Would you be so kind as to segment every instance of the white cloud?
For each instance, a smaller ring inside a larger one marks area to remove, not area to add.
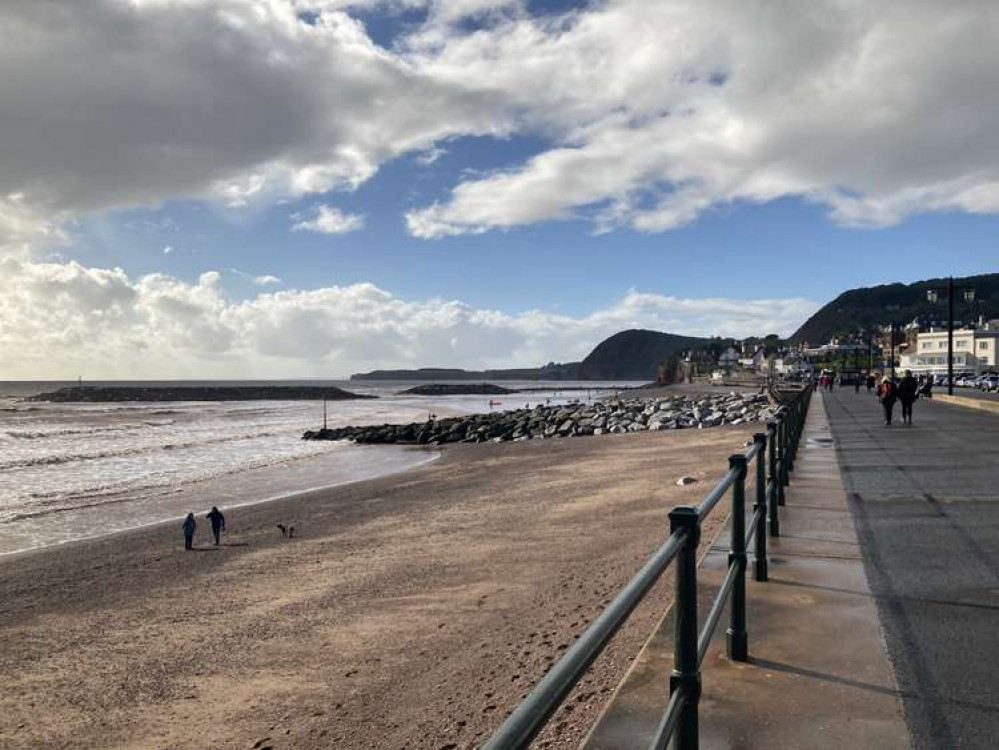
[[[173,197],[213,198],[234,206],[335,189],[352,189],[373,175],[381,163],[406,152],[427,150],[438,140],[456,134],[505,132],[508,128],[487,94],[468,84],[439,82],[419,73],[408,61],[373,44],[361,23],[330,3],[311,24],[298,17],[300,8],[324,3],[295,3],[288,0],[154,0],[33,3],[18,0],[0,3],[0,158],[0,195],[20,191],[28,204],[52,214],[156,204]]]
[[[999,5],[992,2],[939,3],[932,0],[892,3],[838,0],[804,3],[777,3],[766,0],[611,0],[560,18],[533,19],[522,14],[476,34],[425,32],[410,39],[411,52],[425,74],[438,81],[473,80],[516,103],[524,130],[548,135],[554,146],[513,168],[460,182],[446,200],[407,213],[407,224],[414,235],[427,238],[516,227],[547,220],[586,219],[600,232],[626,225],[647,232],[665,231],[692,221],[711,207],[736,201],[763,202],[789,195],[828,206],[832,220],[854,226],[886,226],[927,210],[999,213],[999,103],[982,92],[999,89]]]
[[[249,273],[237,268],[228,268],[229,272],[254,284],[260,286],[266,286],[280,284],[282,279],[272,275],[256,275]]]
[[[0,195],[14,195],[53,222],[87,211],[158,203],[174,197],[210,198],[235,206],[358,187],[389,160],[410,152],[430,162],[444,142],[463,136],[530,135],[552,145],[510,170],[461,180],[443,200],[411,210],[406,218],[413,235],[428,237],[510,228],[547,220],[585,219],[599,232],[625,226],[656,233],[690,222],[712,206],[796,196],[828,207],[833,220],[850,225],[883,226],[929,210],[999,213],[999,104],[989,93],[999,89],[999,5],[991,1],[871,3],[866,0],[818,0],[804,4],[760,0],[607,0],[536,18],[517,0],[116,0],[29,2],[0,3]],[[391,12],[426,8],[425,23],[409,24],[389,48],[375,45],[354,13],[361,9]]]
[[[326,234],[344,234],[362,229],[364,225],[364,215],[343,213],[340,209],[326,205],[318,205],[315,210],[313,218],[300,220],[292,225],[292,231],[305,231]],[[297,214],[292,218],[298,218]]]
[[[272,275],[264,275],[260,276],[253,277],[253,281],[256,285],[263,286],[275,285],[281,283],[281,279]]]
[[[818,307],[804,299],[751,300],[687,299],[630,292],[610,306],[578,317],[536,310],[513,314],[474,308],[454,299],[404,300],[370,284],[268,292],[243,301],[227,298],[218,272],[205,272],[192,284],[161,273],[133,278],[120,269],[89,269],[76,262],[43,263],[12,254],[0,257],[0,275],[11,292],[0,295],[0,368],[8,378],[57,378],[83,371],[93,378],[130,377],[218,377],[342,375],[378,367],[455,366],[470,367],[536,366],[551,360],[569,361],[583,358],[598,341],[623,329],[637,327],[694,334],[746,335],[775,331],[789,333]]]

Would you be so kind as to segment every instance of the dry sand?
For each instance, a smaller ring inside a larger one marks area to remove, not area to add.
[[[198,552],[183,552],[180,528],[159,527],[0,560],[0,748],[470,748],[479,745],[665,539],[669,507],[698,501],[753,430],[739,427],[450,448],[441,460],[407,473],[230,512],[223,547],[210,548],[207,523],[199,519]],[[577,745],[669,602],[670,575],[665,577],[595,665],[535,746],[566,749]],[[282,540],[277,522],[294,523],[301,538]],[[705,480],[683,488],[674,484],[685,473]]]

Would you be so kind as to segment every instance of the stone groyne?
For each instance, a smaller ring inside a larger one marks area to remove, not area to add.
[[[769,421],[775,414],[765,395],[732,393],[718,396],[681,396],[670,398],[626,398],[591,403],[554,406],[539,405],[535,408],[478,414],[406,424],[344,427],[305,432],[303,440],[348,440],[368,444],[419,444],[474,443],[624,433],[645,431],[699,428]]]
[[[445,383],[430,383],[412,387],[399,392],[399,395],[416,395],[433,396],[456,395],[504,395],[516,393],[518,391],[489,383],[469,383],[465,384],[457,383],[453,384]]]
[[[74,386],[28,397],[27,401],[63,403],[217,401],[286,400],[344,400],[377,398],[373,396],[357,394],[334,387],[310,386]]]

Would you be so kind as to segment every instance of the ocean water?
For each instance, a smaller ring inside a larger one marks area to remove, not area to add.
[[[181,517],[191,510],[199,514],[216,504],[223,509],[264,502],[298,492],[387,475],[435,460],[437,451],[401,446],[359,446],[344,442],[301,441],[302,431],[322,426],[322,403],[313,401],[180,402],[84,404],[53,404],[23,401],[24,397],[58,388],[69,383],[0,382],[0,555],[100,536]],[[605,390],[564,390],[570,387],[627,386],[632,384],[504,383],[506,387],[524,386],[546,390],[499,397],[502,405],[490,406],[490,396],[423,397],[397,394],[415,383],[312,381],[270,381],[266,384],[334,385],[360,393],[380,396],[377,400],[327,402],[327,419],[330,426],[422,421],[431,413],[443,416],[519,407],[529,403],[585,400],[607,395]],[[248,381],[214,382],[218,385],[252,384]],[[230,522],[238,525],[238,516],[229,515]]]

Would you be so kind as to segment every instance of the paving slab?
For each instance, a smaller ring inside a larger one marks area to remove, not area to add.
[[[732,663],[725,655],[725,614],[703,663],[703,692],[700,708],[701,748],[750,750],[754,748],[892,750],[911,747],[873,596],[868,587],[858,540],[822,399],[813,400],[799,457],[781,516],[782,537],[771,541],[769,582],[747,582],[750,663]],[[672,668],[674,620],[671,611],[658,626],[583,745],[584,750],[621,750],[648,747],[668,701],[668,676]],[[699,615],[703,620],[726,571],[729,533],[727,527],[707,550],[699,571]]]
[[[999,414],[958,407],[940,398],[915,403],[914,426],[883,426],[876,400],[838,392],[825,398],[872,588],[875,593],[914,746],[917,750],[990,749],[999,747],[999,477]]]

